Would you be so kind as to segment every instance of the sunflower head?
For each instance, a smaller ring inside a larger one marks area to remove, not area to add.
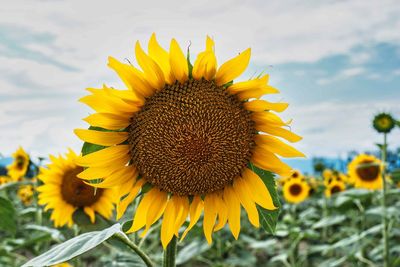
[[[302,202],[308,198],[310,191],[310,187],[306,181],[301,179],[289,179],[284,185],[282,189],[283,191],[283,195],[286,201],[290,203],[297,204]]]
[[[288,175],[292,169],[276,156],[297,157],[303,154],[280,140],[279,137],[294,143],[302,138],[287,129],[288,124],[275,114],[286,109],[288,103],[274,103],[258,99],[265,94],[275,93],[279,91],[268,84],[268,74],[246,81],[234,83],[233,81],[245,71],[250,59],[250,48],[218,67],[212,38],[207,37],[205,48],[197,57],[192,68],[177,42],[173,38],[168,51],[161,47],[153,34],[149,42],[147,54],[138,41],[135,46],[135,54],[138,68],[131,64],[124,64],[113,58],[109,57],[109,65],[119,76],[129,89],[119,90],[105,86],[100,89],[88,88],[92,94],[80,100],[97,111],[85,119],[91,126],[90,130],[78,129],[74,132],[84,141],[99,146],[99,150],[79,158],[76,163],[87,169],[78,175],[81,179],[91,180],[103,175],[101,182],[92,186],[116,188],[118,199],[117,218],[121,217],[129,205],[141,191],[144,185],[151,190],[144,193],[136,211],[130,233],[144,228],[143,235],[162,215],[161,240],[165,247],[190,215],[190,223],[183,236],[194,226],[204,210],[204,234],[210,243],[212,233],[224,227],[228,222],[235,239],[239,235],[241,205],[247,212],[251,223],[255,226],[260,226],[257,205],[269,210],[275,209],[269,191],[259,176],[249,169],[250,165],[282,175]]]
[[[373,120],[373,126],[376,131],[380,133],[388,133],[395,127],[396,123],[395,119],[388,113],[381,113],[377,115],[376,115]]]
[[[0,177],[0,185],[6,184],[7,183],[11,181],[10,177],[8,176],[3,175],[1,176]]]
[[[329,198],[333,195],[340,192],[345,190],[346,188],[346,186],[344,182],[340,180],[335,180],[329,184],[325,189],[325,196]]]
[[[29,156],[22,147],[19,147],[16,152],[14,152],[12,156],[13,156],[14,160],[13,160],[12,164],[11,164],[7,166],[8,174],[12,179],[12,180],[17,181],[21,180],[26,174],[27,173],[30,162],[30,160]]]
[[[64,156],[57,157],[50,156],[51,163],[47,167],[41,169],[41,173],[38,177],[44,184],[38,187],[37,190],[39,193],[38,197],[40,205],[46,205],[45,210],[52,209],[51,219],[53,220],[56,227],[61,227],[67,224],[70,228],[73,223],[73,213],[78,209],[82,209],[89,216],[92,223],[95,223],[95,211],[106,218],[110,218],[113,210],[113,191],[109,189],[95,188],[89,185],[77,177],[77,174],[83,171],[82,167],[76,165],[74,161],[78,156],[71,150]]]
[[[23,204],[27,206],[31,204],[33,200],[34,191],[34,187],[31,185],[24,185],[19,187],[17,194]]]
[[[357,188],[376,189],[382,189],[382,174],[381,176],[382,166],[381,161],[372,155],[360,154],[352,160],[348,166],[348,170],[350,178],[350,180],[354,182],[354,186]]]

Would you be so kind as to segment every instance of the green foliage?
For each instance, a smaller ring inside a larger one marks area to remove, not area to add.
[[[90,232],[80,235],[54,247],[48,251],[41,255],[29,261],[23,265],[23,267],[34,266],[45,266],[57,264],[65,262],[94,248],[110,238],[112,236],[117,233],[121,233],[121,225],[117,223],[112,226],[101,231]]]
[[[0,230],[13,234],[17,233],[16,232],[16,223],[15,219],[16,215],[16,212],[13,206],[12,202],[5,198],[1,197],[0,198]]]
[[[278,219],[280,206],[281,206],[277,192],[274,177],[272,173],[268,171],[263,170],[251,164],[250,167],[254,172],[258,174],[268,189],[271,195],[274,205],[278,208],[275,210],[267,210],[259,206],[257,206],[259,213],[260,219],[260,223],[264,230],[271,234],[275,233],[276,226]]]

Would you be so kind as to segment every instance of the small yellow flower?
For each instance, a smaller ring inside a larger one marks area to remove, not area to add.
[[[333,180],[325,189],[325,196],[329,198],[334,194],[338,193],[345,190],[346,188],[345,182],[340,180]]]
[[[295,204],[300,203],[307,199],[309,195],[310,189],[310,187],[307,182],[301,179],[290,179],[284,184],[283,189],[283,195],[284,197],[287,202]]]
[[[7,165],[8,174],[12,179],[14,181],[19,181],[24,177],[27,172],[29,166],[30,160],[29,156],[24,150],[22,147],[19,147],[17,151],[12,155],[14,159],[14,160],[11,165]]]
[[[18,190],[17,194],[20,199],[23,203],[23,204],[27,206],[31,204],[33,199],[34,191],[34,187],[31,185],[22,185]]]
[[[0,176],[0,185],[1,185],[11,182],[11,178],[8,176]]]

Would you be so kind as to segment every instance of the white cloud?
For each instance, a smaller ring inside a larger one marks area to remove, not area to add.
[[[344,156],[349,151],[354,150],[359,151],[376,150],[375,143],[382,142],[382,136],[375,132],[372,126],[372,118],[380,111],[387,111],[396,114],[400,114],[400,107],[396,101],[379,103],[371,101],[372,102],[355,103],[351,104],[334,102],[323,102],[310,106],[290,106],[285,117],[292,117],[295,119],[292,126],[293,131],[305,137],[297,146],[301,151],[305,152],[308,157],[323,155],[333,157],[340,155]],[[391,148],[400,146],[400,140],[393,137],[399,134],[399,130],[395,129],[393,134],[389,135],[389,143]]]
[[[364,68],[360,67],[354,67],[350,68],[344,69],[337,74],[335,75],[331,75],[331,76],[318,79],[316,82],[319,85],[326,85],[335,82],[347,79],[364,74],[366,71]]]

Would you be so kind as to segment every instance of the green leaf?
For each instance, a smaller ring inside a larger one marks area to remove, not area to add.
[[[190,80],[192,78],[192,74],[193,66],[190,60],[190,44],[187,49],[187,55],[188,71],[189,76]]]
[[[331,216],[325,217],[320,220],[314,224],[312,228],[315,229],[321,228],[338,224],[343,222],[346,218],[346,216],[344,215],[340,215],[338,216]]]
[[[13,234],[17,233],[16,232],[15,209],[14,208],[12,202],[5,198],[1,197],[0,198],[0,230]]]
[[[193,240],[195,241],[192,241],[180,250],[177,256],[176,260],[176,264],[180,265],[201,254],[211,248],[208,244],[203,241],[197,240]]]
[[[29,261],[23,265],[23,267],[32,266],[46,266],[53,265],[65,262],[90,250],[107,240],[115,234],[117,233],[121,233],[121,225],[118,223],[112,226],[101,231],[97,231],[85,233],[69,240],[65,242],[54,247],[45,253]]]
[[[276,226],[281,206],[278,195],[276,190],[276,186],[273,174],[271,172],[263,170],[251,164],[250,163],[250,168],[260,177],[268,189],[272,198],[274,205],[279,208],[275,210],[267,210],[257,205],[257,208],[259,213],[260,223],[264,230],[269,233],[274,234],[276,229]]]

